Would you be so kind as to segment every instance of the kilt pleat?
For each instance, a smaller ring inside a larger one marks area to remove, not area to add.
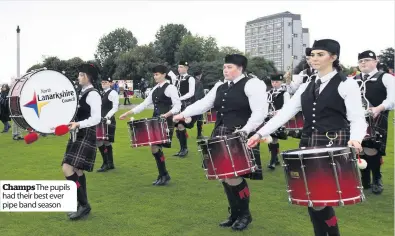
[[[66,163],[78,169],[83,170],[90,172],[93,170],[96,157],[96,126],[86,128],[78,130],[76,141],[74,143],[70,138],[68,141],[62,164]]]

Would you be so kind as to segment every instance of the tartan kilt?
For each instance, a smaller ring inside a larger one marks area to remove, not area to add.
[[[302,132],[301,139],[299,144],[299,148],[306,147],[311,147],[324,146],[328,145],[330,140],[328,138],[325,133],[320,132],[316,130],[310,134],[308,134],[304,132]],[[334,138],[337,133],[337,138],[333,140],[333,144],[332,147],[338,146],[343,147],[344,147],[348,146],[348,142],[350,139],[350,130],[348,129],[340,129],[342,130],[334,131],[330,131],[329,130],[328,135],[330,138]]]
[[[382,156],[386,156],[387,133],[388,131],[388,121],[389,111],[385,111],[380,113],[381,114],[375,118],[377,119],[373,119],[368,117],[366,119],[369,125],[372,125],[372,128],[382,136],[376,138],[376,142],[369,140],[365,140],[362,142],[362,146],[364,147],[377,149],[379,154]]]
[[[249,178],[252,180],[262,180],[263,178],[261,161],[260,154],[260,145],[258,142],[258,145],[253,148],[252,147],[252,152],[255,158],[255,161],[258,167],[258,169],[253,173],[240,176],[241,177],[245,178]],[[216,126],[212,132],[211,137],[220,136],[224,136],[232,134],[236,129],[234,128],[230,129],[224,126],[225,125],[219,125],[221,126]],[[251,132],[248,137],[251,137],[254,133],[255,132]]]
[[[172,139],[174,131],[174,127],[173,116],[171,116],[166,119],[169,131],[169,138],[170,142],[169,143],[159,144],[154,144],[157,146],[164,148],[171,148]],[[155,111],[153,117],[153,118],[155,117],[159,117],[159,115],[155,115]]]
[[[96,126],[93,126],[79,130],[75,142],[72,142],[71,138],[69,139],[64,156],[62,163],[62,165],[65,163],[70,165],[78,169],[87,171],[92,172],[94,165],[96,157],[96,149],[97,151],[96,142]]]

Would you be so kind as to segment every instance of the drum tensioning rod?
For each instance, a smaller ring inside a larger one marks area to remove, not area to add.
[[[135,129],[133,123],[134,125],[134,121],[131,121],[132,129],[130,129],[130,124],[128,128],[130,137],[131,137],[131,140],[132,142],[137,143],[137,138],[136,139],[135,133]],[[133,144],[130,146],[134,146],[135,144],[131,143]],[[137,144],[136,143],[136,147],[137,147]],[[133,133],[130,133],[131,132]]]
[[[285,163],[284,159],[283,152],[281,152],[280,155],[283,160],[283,164],[282,165],[284,169],[285,179],[287,187],[286,193],[287,191],[288,195],[288,200],[289,204],[292,204],[291,194],[290,193],[294,190],[290,190],[289,187],[290,187],[289,184],[288,177],[287,179],[288,173],[288,164]]]
[[[207,180],[208,178],[208,170],[204,162],[204,157],[203,150],[198,142],[198,151],[200,154],[202,158],[202,165],[204,168],[206,175]]]
[[[148,144],[151,146],[152,145],[151,140],[150,134],[148,126],[148,120],[149,119],[145,118],[146,129],[148,136]]]
[[[214,173],[216,177],[216,179],[220,179],[219,178],[216,172],[216,168],[215,168],[213,160],[210,152],[212,150],[209,148],[208,141],[206,141],[207,151],[209,155],[210,159],[213,169]]]
[[[303,156],[302,154],[298,154],[299,159],[301,164],[301,168],[304,182],[306,193],[306,195],[308,199],[308,205],[309,207],[313,207],[313,204],[310,198],[310,193],[307,182],[306,174],[305,170],[305,166],[303,162]]]
[[[354,175],[355,173],[358,179],[359,186],[357,188],[359,189],[361,196],[361,201],[365,201],[366,198],[365,197],[363,190],[362,182],[361,178],[361,174],[359,170],[358,163],[357,165],[358,159],[356,157],[356,152],[355,148],[351,147],[349,147],[352,153],[353,160],[352,160],[354,163]]]
[[[256,163],[255,157],[253,149],[250,149],[248,150],[245,145],[243,145],[243,149],[247,163],[249,163],[250,170],[253,172],[255,172],[256,169],[258,169],[258,167]],[[246,144],[248,142],[244,139],[241,141]],[[249,152],[251,155],[251,156],[250,160],[248,160]]]
[[[229,146],[227,137],[225,135],[224,137],[225,138],[224,140],[227,150],[228,153],[232,164],[232,167],[234,171],[235,176],[238,176],[238,174],[235,169],[233,158],[232,154],[231,154]]]
[[[333,153],[334,152],[330,151],[328,153],[332,161],[331,163],[333,172],[335,177],[336,187],[337,185],[337,191],[339,195],[340,201],[339,199],[339,204],[340,206],[344,206],[344,201],[342,199],[342,192],[340,187],[339,180],[337,172],[336,165],[334,158]]]

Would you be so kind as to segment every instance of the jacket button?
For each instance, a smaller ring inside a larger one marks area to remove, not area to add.
[[[313,108],[313,111],[315,111],[315,108]]]
[[[227,95],[227,93],[224,93],[224,95]]]
[[[313,117],[315,117],[315,114],[312,114]]]
[[[224,106],[221,107],[224,108]]]
[[[225,99],[224,99],[221,101],[225,101]]]
[[[313,104],[314,105],[316,105],[315,101]]]
[[[315,123],[317,121],[314,120],[311,122]]]
[[[311,128],[314,129],[314,127]]]

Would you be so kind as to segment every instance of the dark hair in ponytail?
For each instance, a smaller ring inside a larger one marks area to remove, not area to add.
[[[337,59],[333,62],[332,66],[339,72],[343,70],[338,59]]]

